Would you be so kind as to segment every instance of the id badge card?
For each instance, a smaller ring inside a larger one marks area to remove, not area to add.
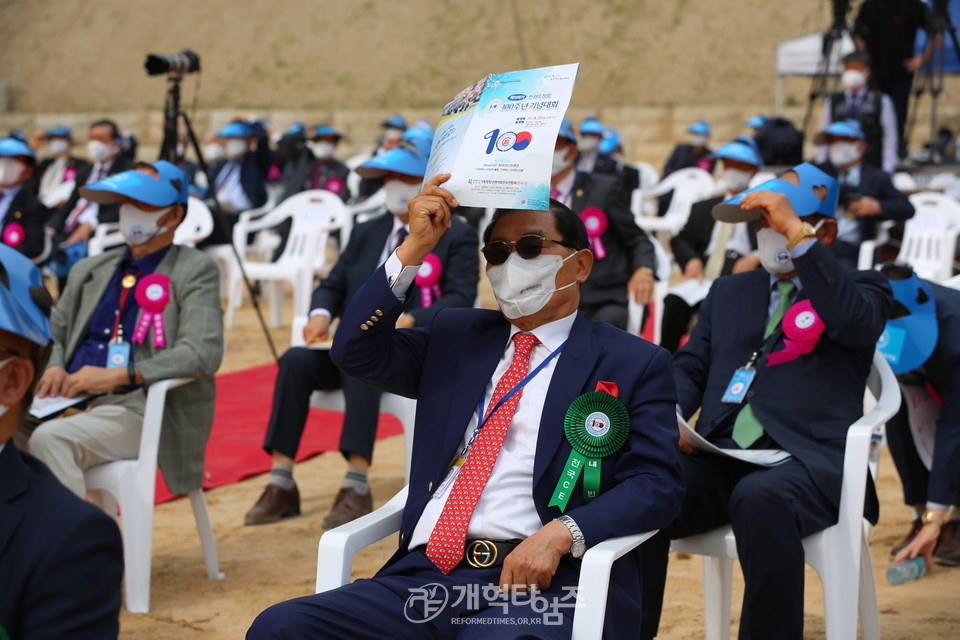
[[[752,368],[739,368],[734,373],[721,400],[723,403],[740,404],[743,400],[753,381],[757,371]]]
[[[108,346],[107,368],[126,367],[130,359],[130,343],[126,342],[111,342]]]
[[[447,488],[457,476],[465,461],[465,456],[462,455],[455,458],[443,482],[437,487],[432,496],[433,499],[440,499],[445,492]]]

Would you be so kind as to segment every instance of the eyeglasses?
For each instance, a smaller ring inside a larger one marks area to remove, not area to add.
[[[534,234],[526,234],[516,241],[507,242],[503,241],[495,241],[487,243],[481,250],[489,265],[501,265],[508,259],[510,253],[515,250],[522,259],[533,259],[542,253],[544,242],[549,242],[573,249],[577,248],[565,242],[550,239]]]

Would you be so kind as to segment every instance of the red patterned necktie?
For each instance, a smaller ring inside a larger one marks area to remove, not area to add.
[[[480,496],[491,473],[522,393],[521,387],[489,416],[471,446],[466,459],[457,476],[450,494],[428,541],[426,555],[445,575],[459,563],[463,556],[468,525]],[[527,375],[531,351],[540,342],[534,335],[526,333],[515,333],[514,338],[515,351],[510,367],[498,382],[487,409],[487,414],[512,389]]]

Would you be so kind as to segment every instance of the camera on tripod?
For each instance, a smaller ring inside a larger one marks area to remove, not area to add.
[[[180,53],[168,55],[162,54],[148,54],[144,66],[149,76],[158,75],[166,73],[172,74],[183,75],[200,71],[200,58],[192,49],[183,49]]]

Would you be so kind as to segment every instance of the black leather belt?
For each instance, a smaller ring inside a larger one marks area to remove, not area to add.
[[[486,568],[502,566],[504,560],[523,540],[501,541],[478,539],[467,541],[465,548],[464,559],[460,562],[460,567],[468,566],[474,568]]]

